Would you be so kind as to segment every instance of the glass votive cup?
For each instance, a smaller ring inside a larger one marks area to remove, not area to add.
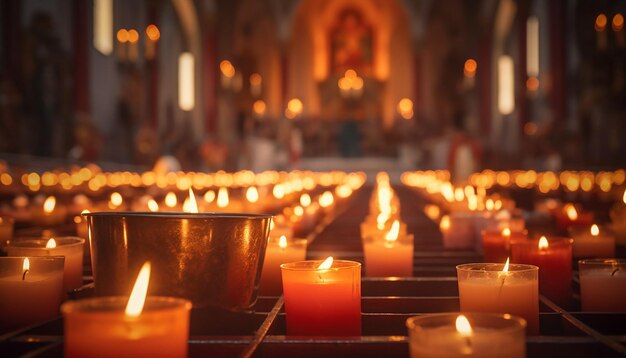
[[[615,257],[615,237],[612,231],[605,227],[596,225],[595,229],[591,224],[586,226],[573,226],[568,228],[568,231],[572,240],[572,254],[574,258],[600,258]],[[597,229],[597,233],[592,234],[592,230]]]
[[[456,330],[456,322],[459,313],[441,313],[437,314],[428,314],[412,317],[406,320],[409,336],[410,357],[414,358],[459,357],[522,358],[526,356],[526,347],[525,332],[526,322],[523,318],[506,314],[480,313],[463,313],[469,322],[472,332],[468,335],[463,335]]]
[[[511,244],[518,241],[522,241],[527,239],[528,234],[527,230],[517,231],[509,230],[508,235],[505,232],[506,229],[489,229],[481,231],[481,237],[483,252],[483,257],[486,262],[505,262],[511,255]]]
[[[398,236],[396,240],[386,240],[384,235],[374,235],[362,238],[365,267],[365,276],[370,277],[413,277],[414,235],[405,233]]]
[[[281,264],[306,260],[307,239],[298,239],[288,238],[285,236],[283,242],[281,238],[270,237],[266,248],[259,288],[259,295],[266,296],[280,296],[282,293],[282,281]]]
[[[287,326],[287,333],[291,335],[312,336],[361,336],[361,264],[353,261],[335,260],[330,269],[317,269],[324,260],[309,260],[283,264],[281,266]]]
[[[65,258],[61,256],[54,256],[50,257],[0,257],[0,331],[6,331],[53,319],[59,315],[59,309],[64,295],[63,286],[64,264]]]
[[[583,311],[596,312],[626,312],[626,259],[587,259],[578,261],[579,269],[580,287],[581,307]]]
[[[539,291],[538,278],[539,267],[531,265],[510,264],[507,272],[503,271],[505,264],[487,263],[470,263],[456,266],[459,292],[460,311],[467,312],[506,313],[522,317],[527,321],[528,335],[538,335],[540,331],[539,322]]]
[[[7,252],[9,256],[65,256],[64,281],[64,290],[67,291],[82,287],[83,283],[83,248],[85,239],[77,237],[55,237],[56,247],[52,248],[46,248],[49,239],[24,239],[12,240],[8,243]]]
[[[65,302],[60,308],[64,317],[64,348],[66,357],[86,357],[96,355],[104,357],[134,357],[149,356],[172,357],[186,357],[188,349],[189,325],[189,318],[191,307],[191,302],[183,299],[168,297],[147,296],[143,310],[139,316],[131,317],[124,313],[129,297],[113,296]]]

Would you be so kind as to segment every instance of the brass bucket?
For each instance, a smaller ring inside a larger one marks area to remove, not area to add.
[[[234,311],[248,311],[256,301],[257,288],[270,229],[271,215],[203,213],[199,214],[173,213],[101,212],[84,214],[89,227],[92,264],[95,284],[95,295],[100,296],[129,295],[140,267],[147,260],[153,264],[148,294],[181,297],[191,300],[195,307],[210,307]]]

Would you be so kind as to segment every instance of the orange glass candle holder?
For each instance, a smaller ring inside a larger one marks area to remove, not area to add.
[[[391,241],[385,239],[385,237],[377,236],[370,236],[362,239],[365,263],[365,273],[367,277],[411,277],[413,273],[414,237],[411,233],[398,236],[397,240]]]
[[[527,322],[529,335],[539,335],[539,288],[538,283],[539,267],[531,265],[510,264],[507,271],[504,271],[504,264],[472,263],[457,266],[460,308],[461,312],[506,313],[523,317]]]
[[[144,356],[163,357],[186,357],[188,348],[190,301],[182,299],[166,297],[147,297],[143,311],[139,316],[133,317],[126,316],[124,311],[129,297],[106,297],[66,302],[60,307],[64,317],[65,341],[65,357],[140,357]]]
[[[288,239],[284,236],[280,238],[270,237],[266,248],[264,261],[261,276],[259,290],[259,294],[265,296],[278,296],[282,294],[282,287],[281,264],[305,260],[306,258],[307,239]]]
[[[317,269],[323,260],[312,260],[289,263],[281,265],[287,324],[287,334],[292,335],[323,336],[361,336],[361,264],[353,261],[335,260],[331,268],[327,269]]]

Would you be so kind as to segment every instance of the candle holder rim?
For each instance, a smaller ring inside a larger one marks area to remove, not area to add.
[[[28,258],[30,262],[35,261],[54,261],[65,260],[65,256],[63,255],[38,256],[25,256],[21,255],[23,256],[0,256],[0,261],[15,261],[19,260],[22,261],[26,258]]]
[[[481,235],[488,234],[502,234],[502,233],[504,229],[488,228],[486,229],[481,230]],[[528,229],[524,228],[523,230],[513,230],[509,227],[506,227],[511,231],[511,235],[518,234],[523,234],[528,235]]]
[[[604,266],[608,264],[619,265],[626,265],[626,258],[589,258],[587,259],[582,259],[578,260],[578,264],[581,265],[585,265]]]
[[[591,224],[589,225],[581,225],[571,226],[567,228],[568,232],[571,236],[575,236],[579,235],[583,233],[590,233],[590,230],[593,225],[597,226],[599,230],[599,236],[610,236],[615,235],[613,231],[612,226],[608,225]]]
[[[289,243],[301,245],[306,244],[308,245],[308,240],[305,238],[298,238],[290,237],[292,238],[286,237],[287,243]],[[269,237],[268,239],[268,243],[275,243],[279,241],[280,239],[280,237],[276,238],[277,237]]]
[[[235,213],[202,212],[202,213],[171,212],[139,212],[121,211],[119,212],[98,212],[82,213],[79,215],[86,217],[136,217],[175,218],[194,219],[209,218],[232,219],[266,219],[273,218],[274,215],[270,214]]]
[[[317,267],[325,260],[323,259],[319,260],[309,260],[297,261],[288,263],[284,263],[280,265],[281,270],[296,271],[304,271],[309,272],[314,271],[318,271]],[[338,260],[333,260],[333,264],[332,268],[319,270],[320,271],[336,271],[347,270],[362,266],[362,264],[356,261],[347,260],[343,260],[337,259]],[[305,267],[307,266],[300,267],[296,267],[291,265],[304,264],[310,264],[310,265],[316,262],[317,266]],[[345,266],[335,267],[333,266],[338,263],[345,264]]]
[[[537,247],[541,236],[545,236],[549,244],[548,248],[555,246],[560,246],[564,245],[571,246],[574,240],[572,238],[563,236],[555,236],[541,235],[538,237],[530,237],[525,240],[522,240],[511,243],[511,246],[515,245],[526,246],[533,246]]]
[[[60,310],[63,315],[75,313],[78,314],[96,314],[108,312],[118,312],[124,315],[124,310],[129,300],[129,296],[106,296],[104,297],[93,297],[77,300],[72,300],[65,302],[61,305]],[[180,309],[191,310],[192,306],[191,301],[183,298],[166,296],[146,296],[146,299],[143,314],[157,313],[166,310],[171,310]],[[149,304],[162,304],[162,306],[150,307]]]
[[[50,238],[37,238],[23,237],[10,240],[7,240],[7,247],[31,248],[36,249],[42,248],[45,249],[45,245]],[[59,246],[66,247],[72,247],[81,245],[85,244],[86,239],[75,236],[60,236],[58,237],[52,237],[57,243],[57,249]],[[44,244],[44,247],[23,245],[25,244],[29,244],[31,243]],[[60,243],[65,240],[71,240],[76,242],[70,243]]]
[[[497,330],[489,331],[481,331],[481,334],[500,334],[504,332],[514,332],[527,327],[527,321],[522,317],[505,313],[506,314],[481,312],[445,312],[441,313],[437,313],[416,315],[408,318],[405,322],[406,327],[410,330],[426,330],[422,327],[417,325],[415,321],[426,321],[432,319],[440,319],[451,318],[450,323],[453,324],[459,315],[464,315],[470,320],[478,317],[490,319],[500,319],[512,323],[511,325]],[[473,325],[473,328],[480,327]]]
[[[503,263],[467,263],[455,266],[457,271],[476,272],[501,272],[505,264]],[[538,271],[540,267],[533,265],[527,264],[509,263],[509,273],[515,272],[516,273],[522,273],[527,272]],[[496,267],[501,267],[497,270],[491,270],[485,269],[491,266]]]

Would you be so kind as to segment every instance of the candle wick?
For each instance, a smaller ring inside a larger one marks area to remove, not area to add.
[[[24,281],[27,273],[30,271],[28,270],[24,270],[22,277],[23,282]]]
[[[619,271],[619,267],[617,268],[616,269],[612,271],[611,276],[613,276]]]
[[[472,354],[473,349],[472,348],[472,342],[470,337],[468,336],[465,337],[465,342],[466,346],[462,350],[463,354],[468,354],[466,355]]]

